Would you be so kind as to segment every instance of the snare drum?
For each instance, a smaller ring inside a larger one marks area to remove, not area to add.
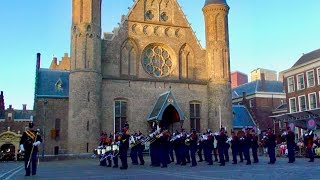
[[[112,145],[112,150],[114,151],[118,151],[119,150],[119,146],[117,145]]]
[[[320,156],[320,147],[315,149],[317,150],[315,151],[317,156]]]
[[[104,154],[106,153],[106,149],[104,147],[102,150],[101,148],[101,153]]]
[[[112,150],[112,147],[111,146],[107,146],[106,149],[107,152]]]
[[[98,148],[97,151],[97,155],[101,155],[102,151],[102,149]]]

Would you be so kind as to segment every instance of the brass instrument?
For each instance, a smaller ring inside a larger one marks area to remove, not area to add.
[[[190,146],[190,144],[191,138],[189,134],[186,136],[185,143],[185,145]]]

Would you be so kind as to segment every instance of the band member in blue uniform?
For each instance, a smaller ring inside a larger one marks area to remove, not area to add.
[[[192,162],[191,167],[193,167],[197,165],[196,158],[197,145],[198,141],[198,136],[195,129],[192,129],[192,133],[190,135],[190,146],[191,162]]]
[[[139,130],[139,133],[137,137],[138,145],[137,143],[138,158],[139,156],[140,165],[144,165],[145,162],[143,156],[143,152],[145,148],[145,145],[140,142],[144,139],[142,138],[144,138],[141,132]]]
[[[39,133],[32,128],[34,128],[34,124],[32,123],[33,122],[29,123],[29,130],[25,131],[22,136],[20,142],[20,150],[25,152],[24,159],[25,165],[25,169],[26,173],[25,176],[30,176],[30,165],[32,168],[32,175],[36,175],[37,171],[37,160],[38,146],[41,144],[42,140],[42,139]]]
[[[265,145],[267,146],[267,150],[269,155],[269,158],[270,160],[268,164],[274,164],[276,160],[275,153],[276,141],[276,137],[273,133],[271,129],[272,128],[268,128],[268,130],[265,136],[266,136],[265,139]]]
[[[250,153],[250,148],[252,144],[253,139],[249,128],[247,128],[246,131],[244,138],[244,144],[243,151],[245,158],[247,161],[247,163],[245,164],[249,165],[251,164]]]
[[[127,152],[129,148],[129,139],[130,135],[129,134],[129,130],[127,128],[123,128],[123,133],[121,137],[119,150],[120,156],[121,161],[122,165],[120,168],[121,169],[126,169],[128,168],[127,157]]]
[[[235,132],[232,131],[231,134],[231,146],[233,159],[233,163],[231,164],[237,164],[237,157],[239,146],[239,139],[237,135],[236,136]]]
[[[258,155],[258,146],[259,148],[258,140],[258,136],[255,131],[256,130],[252,129],[252,155],[254,160],[253,163],[257,163],[259,162]]]
[[[225,133],[225,129],[221,127],[219,135],[216,135],[217,143],[218,152],[219,156],[220,166],[225,166],[225,161],[224,156],[225,158],[225,152],[227,137]]]
[[[293,163],[295,160],[295,156],[294,151],[296,146],[295,139],[295,135],[293,131],[292,132],[290,127],[287,127],[287,131],[284,134],[287,144],[288,154],[288,159],[289,159],[288,163]]]
[[[308,131],[304,136],[304,143],[307,149],[307,153],[310,160],[308,161],[310,162],[314,162],[313,144],[314,142],[314,135],[312,130],[308,130]]]

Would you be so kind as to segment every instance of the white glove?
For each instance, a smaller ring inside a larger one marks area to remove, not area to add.
[[[33,146],[37,146],[41,144],[41,143],[42,142],[38,141],[34,143],[33,142]]]
[[[23,144],[20,144],[20,150],[21,152],[25,151]]]

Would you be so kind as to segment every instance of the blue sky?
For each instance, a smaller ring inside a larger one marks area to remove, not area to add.
[[[265,68],[280,71],[290,68],[302,54],[320,48],[320,21],[319,0],[270,0],[266,1],[260,0],[227,0],[230,7],[229,20],[231,71],[237,70],[248,74],[255,68]],[[29,1],[19,0],[1,1],[0,12],[1,27],[0,32],[0,50],[1,54],[0,73],[0,90],[4,91],[6,108],[11,103],[15,109],[21,109],[24,103],[28,104],[28,109],[32,108],[33,104],[34,92],[35,69],[36,53],[40,52],[42,56],[41,67],[46,68],[50,65],[53,55],[60,59],[65,52],[69,53],[70,49],[71,5],[71,0],[35,0]],[[133,4],[133,0],[104,0],[102,11],[102,32],[110,32],[118,23],[122,14],[127,14],[128,8]],[[205,0],[178,0],[191,25],[203,46],[205,42],[204,31],[204,23],[202,9]]]

